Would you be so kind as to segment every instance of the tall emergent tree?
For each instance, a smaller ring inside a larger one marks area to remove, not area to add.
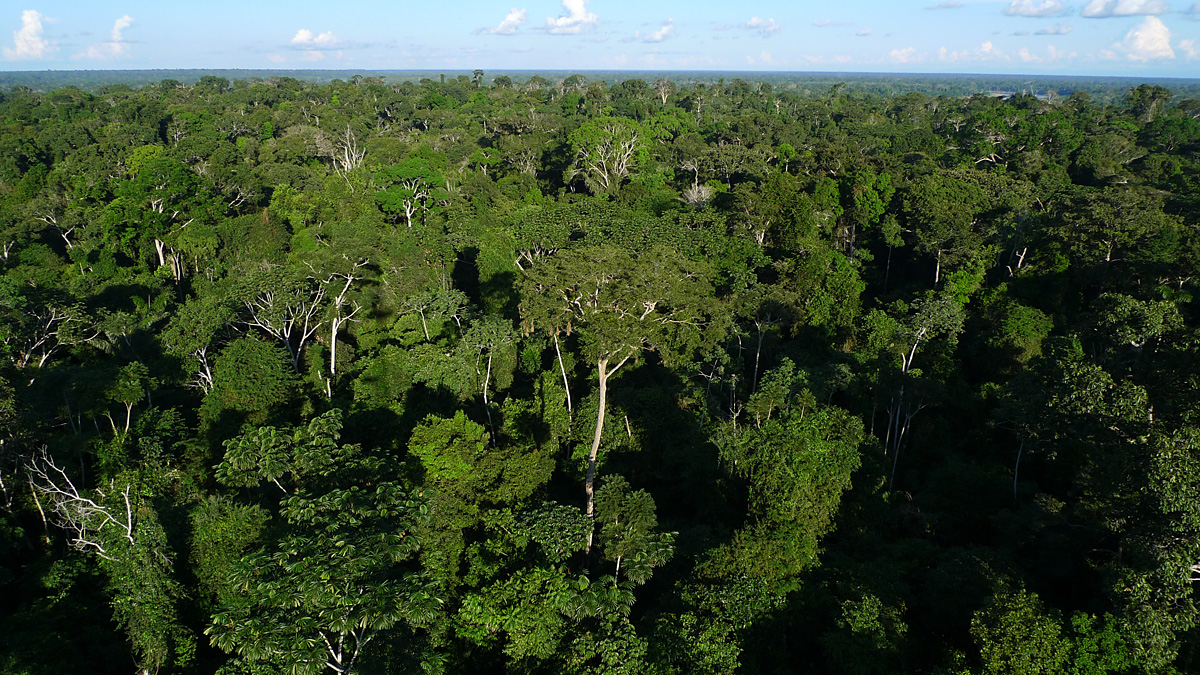
[[[579,330],[587,359],[596,365],[599,401],[593,440],[587,459],[586,516],[594,518],[594,484],[607,404],[607,389],[610,379],[628,363],[636,363],[645,352],[656,352],[666,363],[690,354],[712,337],[710,314],[713,290],[704,265],[684,259],[670,249],[656,248],[637,254],[611,248],[579,248],[559,252],[526,271],[522,283],[521,319],[526,333],[541,329],[553,335]],[[589,551],[593,537],[589,533]]]

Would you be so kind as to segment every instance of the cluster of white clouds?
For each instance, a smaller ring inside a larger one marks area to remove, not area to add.
[[[1123,59],[1142,63],[1177,58],[1176,47],[1189,59],[1200,58],[1195,41],[1190,39],[1181,40],[1173,46],[1171,29],[1158,16],[1171,12],[1172,8],[1166,0],[1088,0],[1079,11],[1079,17],[1094,19],[1143,17],[1139,23],[1128,30],[1124,37],[1098,52],[1101,59]],[[1061,16],[1071,13],[1073,9],[1059,0],[1010,0],[1003,10],[1007,15],[1039,18]],[[1051,46],[1049,56],[1042,57],[1024,48],[1017,54],[1022,61],[1031,62],[1053,61],[1063,57],[1063,53]],[[1063,22],[1035,31],[1035,35],[1061,36],[1071,32],[1072,27]],[[1196,0],[1183,14],[1191,16],[1200,16],[1200,0]]]
[[[635,31],[633,39],[648,43],[656,43],[664,41],[670,35],[674,28],[674,23],[673,19],[669,19],[657,30],[648,34],[643,34],[639,31]]]
[[[755,32],[762,37],[769,37],[776,34],[782,30],[783,26],[776,22],[774,18],[763,19],[757,16],[754,16],[748,21],[741,26]]]
[[[335,51],[336,57],[340,58],[344,55],[340,49],[342,44],[338,37],[331,31],[316,33],[306,28],[300,28],[289,42],[290,47],[301,51],[300,59],[306,61],[319,61],[324,59],[327,51]],[[267,57],[275,63],[282,63],[285,59],[277,54],[272,54]]]
[[[1169,5],[1162,0],[1089,0],[1079,14],[1086,18],[1102,18],[1127,16],[1160,15],[1170,10]]]
[[[985,41],[977,49],[953,51],[943,47],[938,51],[938,61],[950,63],[977,62],[991,61],[1008,62],[1016,60],[1026,63],[1042,63],[1047,64],[1077,59],[1079,54],[1075,51],[1066,51],[1055,46],[1050,45],[1039,51],[1022,46],[1014,53],[1007,52],[999,48],[991,41]]]
[[[314,34],[311,30],[300,28],[291,40],[291,44],[305,49],[324,48],[330,48],[338,45],[338,39],[331,31],[318,34]]]
[[[1003,13],[1014,16],[1035,17],[1051,17],[1065,14],[1068,10],[1060,0],[1013,0],[1004,8]]]
[[[1200,46],[1195,39],[1179,39],[1160,17],[1166,14],[1200,21],[1200,0],[1192,0],[1188,8],[1172,7],[1169,0],[1080,0],[1072,5],[1070,0],[1005,0],[1001,11],[1008,16],[1047,19],[1075,14],[1084,19],[1123,19],[1133,25],[1123,34],[1114,31],[1107,46],[1085,54],[1086,59],[1117,59],[1138,63],[1183,59],[1200,60]],[[1036,49],[1012,46],[1007,53],[988,40],[975,49],[951,50],[943,47],[934,54],[909,46],[878,53],[870,61],[912,64],[934,61],[961,62],[996,60],[1042,64],[1074,60],[1079,52],[1060,49],[1052,45]],[[581,35],[610,27],[588,8],[590,0],[560,0],[562,11],[556,16],[547,16],[542,24],[531,23],[527,8],[512,7],[496,25],[481,26],[473,33],[508,36],[537,32],[547,35]],[[58,38],[47,30],[58,21],[35,10],[23,10],[19,29],[12,31],[12,46],[0,46],[0,56],[9,61],[53,58],[61,50]],[[321,32],[301,27],[277,53],[266,54],[267,59],[280,64],[297,57],[306,61],[319,61],[331,53],[343,59],[342,50],[362,45],[346,45],[331,31]],[[114,20],[106,39],[83,47],[70,58],[107,60],[129,57],[133,43],[126,35],[136,22],[128,13]],[[780,34],[785,26],[774,18],[755,15],[744,22],[718,26],[718,30],[729,30],[764,39]],[[672,18],[657,24],[648,23],[622,39],[626,42],[659,43],[677,38],[677,25]],[[750,62],[772,65],[828,63],[824,57],[790,55],[781,57],[766,51],[745,58]],[[1012,34],[1060,37],[1073,33],[1073,27],[1063,20],[1032,31],[1017,31]],[[951,10],[964,8],[964,0],[926,0],[925,10]],[[815,28],[851,25],[830,19],[812,21]],[[862,37],[873,36],[872,27],[851,28],[847,34]],[[596,40],[607,39],[602,33]]]
[[[1164,0],[1088,0],[1078,14],[1085,18],[1099,18],[1145,16],[1156,16],[1169,12],[1172,7]],[[1002,12],[1008,15],[1039,18],[1069,15],[1074,10],[1059,0],[1011,0]],[[948,1],[928,9],[932,9],[958,5],[955,0]],[[1200,13],[1200,0],[1198,0],[1186,13]]]
[[[547,17],[544,24],[533,26],[533,30],[540,31],[550,35],[574,35],[594,31],[601,23],[600,17],[588,9],[586,0],[561,0],[563,11],[558,17]],[[496,26],[480,26],[472,33],[508,36],[520,34],[528,19],[528,9],[513,7]],[[753,16],[744,23],[720,26],[719,30],[742,29],[763,38],[769,38],[781,32],[784,26],[772,17]],[[629,42],[657,43],[665,41],[675,33],[676,25],[673,19],[667,19],[656,30],[645,32],[638,30],[623,40]]]
[[[47,38],[45,34],[45,25],[56,23],[57,20],[46,16],[35,10],[23,10],[21,17],[21,27],[13,32],[13,46],[0,49],[0,53],[5,60],[31,60],[48,58],[58,51],[58,46],[55,41]],[[104,60],[117,58],[128,55],[130,42],[124,37],[124,31],[134,23],[134,18],[126,14],[115,20],[109,34],[109,39],[89,46],[82,52],[74,54],[71,58],[84,58]]]
[[[996,48],[991,41],[985,41],[976,50],[950,50],[943,46],[938,51],[938,61],[953,63],[974,61],[997,60],[1010,60],[1009,55]]]
[[[534,28],[553,35],[575,35],[595,30],[600,23],[599,16],[587,9],[587,0],[561,0],[563,11],[558,17],[547,17],[545,23]],[[476,34],[487,33],[494,35],[516,35],[526,23],[528,16],[528,9],[513,7],[499,24],[493,27],[484,26],[472,31]]]

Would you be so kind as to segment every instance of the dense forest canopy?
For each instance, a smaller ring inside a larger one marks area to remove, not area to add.
[[[773,673],[1188,673],[1200,635],[1200,370],[1200,101],[1152,83],[1121,87],[1120,96],[881,93],[836,83],[808,89],[734,77],[714,82],[493,75],[480,72],[413,83],[357,74],[319,84],[278,76],[236,81],[215,75],[134,86],[7,88],[0,97],[0,669],[7,673]]]

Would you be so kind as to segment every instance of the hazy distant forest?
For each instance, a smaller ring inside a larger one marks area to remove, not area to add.
[[[398,84],[362,75],[320,84],[282,77],[37,91],[18,85],[0,92],[0,665],[4,674],[565,673],[1186,673],[1200,664],[1200,373],[1200,102],[1147,83],[1112,96],[886,96],[839,86],[806,93],[738,79],[709,83],[494,77],[475,75]]]

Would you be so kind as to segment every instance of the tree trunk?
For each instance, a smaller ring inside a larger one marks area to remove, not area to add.
[[[757,390],[757,378],[759,373],[761,349],[763,343],[764,335],[761,325],[758,328],[758,332],[754,367],[752,381],[751,394],[755,393]]]
[[[572,402],[569,387],[569,383],[561,353],[558,340],[555,334],[553,338],[556,350],[556,354],[562,375],[564,384],[564,389],[566,393],[566,399],[569,416],[573,416]]]
[[[588,459],[588,465],[585,485],[586,505],[585,512],[590,524],[594,524],[594,484],[596,472],[596,464],[601,438],[605,415],[608,372],[607,371],[608,358],[599,358],[598,363],[599,391],[599,400],[597,418],[593,440]],[[593,543],[594,527],[589,527],[585,555],[589,555]]]
[[[587,546],[585,550],[585,555],[589,555],[593,543],[594,529],[594,487],[597,459],[602,433],[606,408],[607,381],[614,374],[633,356],[635,352],[625,355],[610,371],[608,367],[609,357],[603,356],[598,359],[599,399],[596,427],[588,461],[588,467],[585,485],[586,503],[585,512],[590,524],[587,537]]]
[[[1023,451],[1024,441],[1022,440],[1019,447],[1014,466],[1013,491],[1013,498],[1015,503],[1017,497],[1017,492],[1019,469],[1020,462]]]
[[[335,315],[331,323],[331,332],[330,355],[329,365],[330,369],[330,380],[332,380],[336,370],[336,355],[338,328],[339,318]]]
[[[483,400],[485,408],[485,412],[488,419],[488,423],[491,434],[491,442],[494,447],[496,443],[496,432],[490,410],[490,406],[488,398],[488,389],[490,381],[490,375],[492,367],[492,355],[489,350],[486,376],[483,386]]]

